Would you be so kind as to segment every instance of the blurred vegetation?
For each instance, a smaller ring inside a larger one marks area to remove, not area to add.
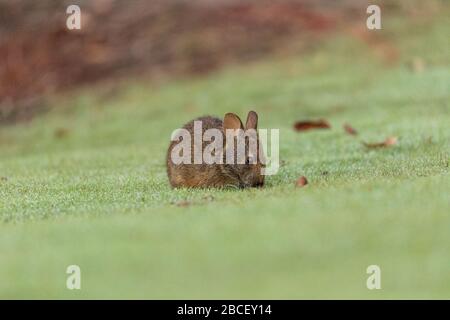
[[[203,74],[229,64],[246,63],[271,55],[303,52],[318,46],[322,38],[341,32],[350,32],[367,43],[384,41],[366,32],[365,25],[367,1],[349,0],[330,1],[324,0],[242,1],[232,0],[210,1],[156,0],[149,1],[99,0],[58,1],[50,0],[0,0],[0,125],[30,119],[39,112],[48,109],[47,96],[52,94],[95,83],[115,84],[120,80],[127,81],[131,78],[151,78],[156,83],[182,75]],[[405,15],[412,21],[428,18],[439,12],[445,1],[432,1],[386,0],[378,2],[386,15],[399,14]],[[82,14],[82,30],[68,30],[66,26],[66,7],[72,4],[79,4]],[[380,46],[373,49],[396,58],[395,48]]]

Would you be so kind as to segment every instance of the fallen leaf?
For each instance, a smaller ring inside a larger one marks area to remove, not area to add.
[[[348,124],[344,124],[344,126],[343,126],[345,131],[349,134],[352,135],[357,135],[358,133],[355,129]]]
[[[297,121],[294,125],[294,130],[297,131],[305,131],[313,129],[328,129],[332,126],[325,120],[321,119],[320,120],[312,121]]]
[[[301,176],[296,182],[296,187],[303,187],[307,185],[308,183],[307,178],[305,176]]]
[[[69,130],[65,128],[59,128],[54,131],[54,136],[59,139],[66,137],[69,134]]]
[[[388,137],[387,139],[382,142],[378,143],[369,143],[363,142],[364,146],[368,148],[378,148],[389,147],[394,145],[397,144],[398,139],[396,138],[398,137]]]
[[[192,202],[185,200],[183,201],[182,201],[175,202],[171,203],[179,207],[187,207],[193,204]]]

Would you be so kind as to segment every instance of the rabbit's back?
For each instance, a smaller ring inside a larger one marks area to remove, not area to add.
[[[204,150],[205,146],[211,142],[202,141],[195,141],[194,136],[194,124],[197,120],[202,123],[202,138],[204,132],[209,129],[219,129],[223,134],[223,122],[221,119],[209,116],[205,116],[192,120],[182,127],[189,132],[191,137],[191,164],[174,164],[171,157],[172,151],[174,147],[180,141],[172,141],[170,144],[167,155],[167,170],[169,181],[173,187],[219,187],[235,183],[235,178],[224,175],[223,168],[220,164],[206,164],[202,162],[201,164],[194,164],[194,144],[198,143],[202,145],[201,149],[197,150]]]

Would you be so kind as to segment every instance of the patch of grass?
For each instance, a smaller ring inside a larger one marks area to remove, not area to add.
[[[390,31],[401,53],[401,60],[394,66],[386,66],[358,41],[344,36],[307,55],[231,68],[205,78],[173,83],[158,87],[143,83],[131,85],[106,101],[88,89],[71,98],[60,98],[54,111],[25,124],[0,130],[0,292],[1,298],[448,298],[450,294],[448,266],[450,262],[449,202],[450,77],[448,43],[440,38],[449,28],[442,17],[409,29],[401,22],[398,32]],[[260,128],[280,128],[280,157],[285,163],[277,175],[269,177],[266,188],[255,190],[172,190],[167,183],[164,160],[170,133],[188,120],[203,114],[221,115],[231,111],[244,115],[251,107],[260,114]],[[297,133],[292,130],[294,119],[327,118],[333,126],[331,130]],[[65,288],[66,266],[78,264],[82,270],[82,291],[70,291]],[[382,272],[382,290],[369,291],[366,287],[366,267],[372,264],[380,265]],[[360,141],[379,142],[389,136],[399,136],[399,144],[391,148],[367,150]],[[414,73],[406,65],[418,53],[427,65],[422,73]],[[341,127],[348,122],[361,133],[357,138],[347,135]],[[302,175],[308,176],[309,186],[299,189],[294,187],[295,180]]]

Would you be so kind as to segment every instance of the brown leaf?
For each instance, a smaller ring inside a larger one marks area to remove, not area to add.
[[[54,136],[59,139],[64,138],[69,135],[69,130],[65,128],[57,128],[54,132]]]
[[[174,204],[179,207],[188,207],[193,204],[192,202],[185,200],[183,201],[181,201],[173,203]]]
[[[352,127],[348,124],[344,124],[344,126],[343,126],[345,131],[349,134],[352,135],[358,135],[358,132]]]
[[[313,129],[328,129],[331,127],[329,123],[325,120],[323,119],[319,119],[321,120],[311,121],[297,121],[294,125],[294,130],[297,131],[305,131]]]
[[[305,176],[301,176],[296,182],[296,187],[303,187],[307,185],[308,183],[307,178]]]
[[[396,138],[398,137],[388,137],[388,138],[383,141],[384,142],[376,143],[369,143],[363,142],[364,146],[368,148],[378,148],[389,147],[394,145],[397,144],[398,139]]]

